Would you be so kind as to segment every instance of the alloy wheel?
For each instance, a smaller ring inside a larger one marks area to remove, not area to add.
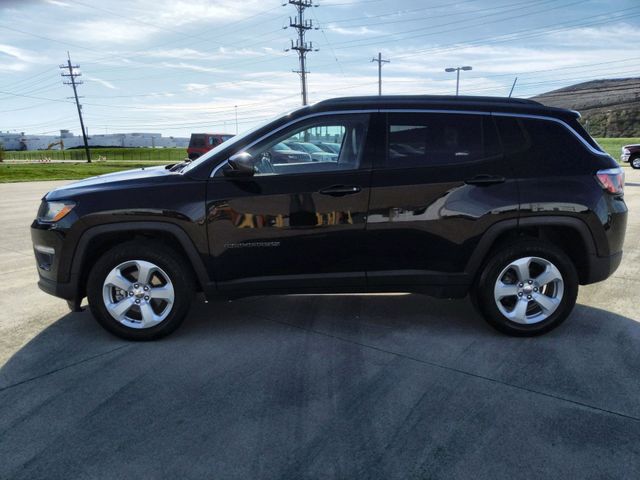
[[[541,322],[550,317],[558,308],[562,300],[564,292],[564,280],[558,268],[548,260],[538,257],[524,257],[515,260],[508,264],[499,274],[494,287],[494,298],[499,311],[508,319],[516,323],[529,325]]]
[[[167,318],[171,311],[175,300],[175,291],[170,278],[161,268],[151,262],[140,260],[132,260],[120,264],[111,270],[104,280],[102,289],[104,304],[110,315],[117,321],[130,328],[143,329],[152,327],[160,323]]]

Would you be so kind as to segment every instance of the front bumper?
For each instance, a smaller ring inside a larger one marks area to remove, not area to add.
[[[65,250],[66,242],[67,230],[48,224],[41,223],[36,220],[31,224],[31,233],[37,270],[39,276],[38,285],[40,289],[49,294],[68,300],[74,300],[78,295],[78,279],[71,275],[68,260],[69,256]]]
[[[629,162],[630,154],[622,154],[620,157],[620,162],[623,163]]]
[[[38,283],[38,287],[44,292],[57,297],[72,301],[77,299],[77,283],[60,283],[54,280],[47,279],[40,276]]]

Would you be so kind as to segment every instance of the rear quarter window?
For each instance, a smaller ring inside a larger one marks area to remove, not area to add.
[[[547,175],[552,174],[575,173],[587,167],[591,162],[591,153],[583,143],[570,131],[560,123],[550,120],[502,116],[496,116],[495,120],[505,155],[520,174],[531,175]]]
[[[190,140],[189,147],[197,147],[195,148],[205,147],[206,143],[205,136],[203,135],[192,135]]]

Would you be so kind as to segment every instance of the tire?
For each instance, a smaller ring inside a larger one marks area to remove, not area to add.
[[[561,250],[553,245],[535,240],[520,241],[493,253],[486,262],[473,288],[472,297],[479,311],[488,323],[498,330],[506,334],[516,336],[532,336],[544,334],[560,325],[570,314],[575,304],[578,292],[579,280],[575,267],[569,257]]]
[[[632,158],[629,161],[630,164],[633,169],[640,169],[640,156],[636,156]]]
[[[194,283],[190,269],[186,268],[183,257],[161,243],[132,241],[117,246],[105,253],[95,264],[89,274],[87,284],[87,295],[91,311],[100,325],[113,334],[124,339],[141,341],[154,340],[168,335],[181,325],[189,310],[194,293]],[[145,277],[138,283],[138,279],[141,274]]]

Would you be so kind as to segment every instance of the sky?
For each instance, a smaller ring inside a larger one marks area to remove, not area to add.
[[[301,105],[297,53],[286,50],[297,33],[289,26],[289,17],[295,16],[295,7],[281,0],[0,0],[0,131],[53,135],[66,128],[79,135],[80,129],[71,87],[63,84],[60,65],[66,63],[68,51],[83,83],[78,88],[88,133],[159,132],[166,136],[187,136],[193,132],[235,132],[242,131]],[[592,79],[640,76],[640,0],[386,0],[318,0],[304,13],[317,29],[308,30],[307,38],[316,50],[307,56],[309,101],[313,103],[331,97],[378,94],[377,64],[371,61],[379,52],[391,62],[383,66],[383,94],[455,94],[455,73],[445,73],[444,68],[469,65],[474,70],[461,72],[460,94],[507,96],[516,76],[515,97],[526,97]]]

